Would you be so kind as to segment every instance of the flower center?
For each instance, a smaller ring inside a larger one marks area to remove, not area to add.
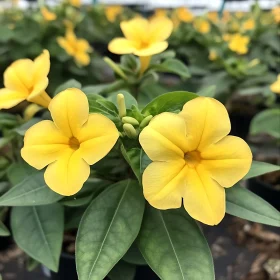
[[[201,159],[200,153],[197,151],[190,151],[192,152],[187,152],[184,157],[186,163],[189,167],[194,168],[200,163]]]
[[[75,150],[79,149],[80,145],[80,144],[77,138],[73,137],[69,139],[69,145],[71,149]]]

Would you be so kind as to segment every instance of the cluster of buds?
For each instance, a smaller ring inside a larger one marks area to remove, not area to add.
[[[143,115],[143,119],[140,121],[133,117],[129,116],[127,116],[127,112],[126,108],[125,99],[123,94],[118,94],[117,99],[119,114],[123,124],[123,132],[120,132],[120,136],[122,137],[126,136],[131,139],[136,139],[143,128],[147,126],[153,117],[154,116],[150,115],[145,117]]]

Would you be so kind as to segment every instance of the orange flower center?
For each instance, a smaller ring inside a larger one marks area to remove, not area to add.
[[[71,149],[75,150],[79,149],[80,145],[80,144],[77,138],[73,137],[69,139],[69,145]]]
[[[189,167],[194,168],[200,163],[201,159],[200,153],[197,151],[190,151],[192,152],[187,152],[184,157],[186,163]]]

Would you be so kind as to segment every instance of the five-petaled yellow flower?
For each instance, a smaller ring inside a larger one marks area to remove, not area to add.
[[[5,70],[4,75],[4,84],[5,88],[0,89],[0,109],[7,109],[17,105],[21,102],[25,100],[38,104],[44,107],[48,107],[51,99],[45,91],[48,85],[49,81],[47,77],[50,69],[50,58],[48,50],[44,50],[42,54],[33,61],[29,59],[20,59],[14,62]]]
[[[255,27],[255,23],[254,19],[250,18],[252,19],[249,19],[244,22],[243,21],[242,28],[245,32],[246,31],[253,30]]]
[[[184,7],[179,7],[181,8],[177,8],[175,11],[179,20],[183,22],[187,22],[188,23],[193,21],[194,17],[194,16],[189,9],[188,9]]]
[[[50,11],[45,7],[42,7],[40,10],[43,17],[46,21],[52,21],[56,20],[57,17],[56,14]]]
[[[153,162],[145,169],[143,176],[143,189],[145,198],[154,208],[163,209],[180,208],[182,204],[182,197],[185,209],[195,219],[209,225],[216,225],[222,220],[225,214],[225,188],[231,187],[246,175],[250,168],[252,160],[252,154],[249,147],[243,139],[233,136],[227,136],[231,128],[229,117],[225,107],[218,101],[212,98],[198,97],[185,104],[182,111],[178,114],[166,112],[155,117],[145,129],[141,132],[139,140],[142,147],[148,156]]]
[[[114,5],[116,6],[107,6],[105,9],[105,15],[108,21],[110,22],[114,22],[118,16],[120,14],[121,14],[123,7],[119,5]]]
[[[247,53],[248,51],[248,45],[250,40],[248,36],[244,36],[240,34],[235,34],[233,35],[232,35],[229,41],[229,49],[237,53],[242,55]]]
[[[280,94],[280,74],[278,74],[277,79],[274,83],[270,85],[270,90],[275,93]]]
[[[210,25],[208,21],[204,19],[200,18],[197,18],[194,22],[194,28],[200,33],[205,34],[209,32],[210,30]]]
[[[72,88],[64,91],[55,96],[50,103],[49,108],[53,121],[47,120],[42,121],[34,125],[26,132],[24,140],[24,146],[21,151],[21,155],[26,162],[35,168],[40,170],[48,165],[44,175],[46,183],[52,190],[62,195],[70,196],[76,193],[80,190],[90,174],[90,165],[94,164],[108,154],[115,144],[119,136],[118,130],[113,122],[105,116],[95,113],[89,115],[89,107],[87,97],[81,90]]]
[[[133,54],[139,56],[141,60],[141,71],[144,72],[149,65],[151,56],[162,52],[167,49],[168,45],[166,39],[171,35],[173,27],[172,21],[166,17],[160,17],[154,18],[149,21],[143,18],[138,17],[131,20],[121,22],[121,28],[125,38],[115,38],[109,43],[108,48],[112,53],[119,54]]]
[[[58,37],[57,40],[58,43],[69,55],[73,57],[77,64],[83,66],[87,66],[90,62],[90,56],[88,53],[92,51],[92,49],[87,40],[78,38],[76,36],[74,33],[72,28],[68,28],[66,32],[66,33],[65,37]]]

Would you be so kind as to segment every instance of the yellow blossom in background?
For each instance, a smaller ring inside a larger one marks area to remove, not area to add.
[[[116,6],[106,6],[105,9],[105,15],[108,21],[110,22],[114,22],[118,16],[119,15],[121,14],[123,9],[122,6],[118,5],[114,5]]]
[[[179,20],[183,22],[187,22],[188,23],[193,21],[194,17],[194,16],[189,9],[188,9],[184,7],[179,7],[181,8],[177,8],[175,11],[177,15]]]
[[[209,225],[216,225],[222,220],[225,214],[225,188],[231,187],[245,176],[249,171],[252,161],[252,154],[248,145],[240,137],[228,136],[231,126],[228,114],[225,107],[218,101],[212,98],[198,97],[186,103],[182,111],[178,114],[166,112],[154,117],[148,126],[141,132],[139,140],[142,147],[148,156],[153,161],[144,171],[142,180],[144,196],[151,205],[158,209],[164,209],[180,208],[182,204],[182,197],[185,210],[195,219]]]
[[[158,8],[157,10],[156,8],[154,15],[152,16],[157,17],[166,17],[167,15],[167,10],[166,9]]]
[[[171,35],[173,28],[173,24],[171,20],[166,17],[161,17],[153,18],[150,20],[138,17],[128,21],[123,21],[120,25],[125,38],[116,38],[111,41],[108,46],[109,51],[116,54],[133,54],[139,56],[141,61],[141,72],[143,73],[148,67],[150,62],[151,56],[162,52],[167,49],[168,45],[167,38]]]
[[[180,24],[180,21],[176,13],[173,11],[171,15],[171,19],[173,24],[173,28],[174,30],[178,28]]]
[[[246,54],[248,51],[248,45],[250,40],[248,36],[244,36],[240,34],[234,34],[229,41],[229,49],[237,53],[243,55],[241,54]]]
[[[240,28],[240,25],[238,21],[234,20],[230,23],[230,27],[231,31],[238,32]]]
[[[240,12],[236,12],[235,15],[238,19],[240,19],[246,14],[244,12],[238,11]]]
[[[68,28],[66,32],[66,33],[65,37],[58,37],[57,40],[58,44],[71,56],[73,57],[77,64],[83,66],[87,66],[90,62],[90,57],[88,53],[92,51],[92,49],[88,42],[84,39],[80,39],[76,37],[76,36],[71,28]]]
[[[4,84],[5,88],[0,89],[0,109],[7,109],[15,106],[21,102],[25,100],[38,104],[44,107],[48,107],[51,99],[45,91],[48,85],[49,81],[47,77],[50,69],[50,56],[48,51],[44,50],[42,54],[33,61],[29,59],[20,59],[14,62],[5,70],[4,75]]]
[[[63,23],[68,31],[69,28],[70,30],[74,30],[74,26],[73,22],[67,19],[65,19],[64,21],[63,19]]]
[[[208,12],[207,14],[207,18],[214,23],[218,23],[219,21],[219,16],[217,12],[215,12],[211,11],[213,12]]]
[[[56,14],[50,11],[45,7],[42,7],[40,10],[43,17],[46,21],[51,21],[56,20],[57,17]]]
[[[253,30],[255,27],[255,23],[254,19],[251,18],[242,23],[242,28],[244,31]]]
[[[69,3],[73,6],[79,8],[81,5],[81,0],[69,0]]]
[[[47,120],[42,121],[36,124],[26,131],[24,142],[24,146],[21,151],[21,155],[26,162],[35,168],[40,170],[48,165],[44,175],[46,183],[52,190],[62,195],[70,196],[76,193],[80,190],[90,174],[90,166],[97,162],[107,155],[115,144],[119,136],[118,130],[113,122],[105,116],[95,113],[89,115],[89,109],[87,97],[81,90],[72,88],[64,91],[55,96],[51,102],[49,108],[53,121]]]
[[[228,33],[224,34],[223,33],[222,39],[223,37],[223,40],[227,42],[231,39],[232,35]]]
[[[280,6],[277,6],[273,8],[272,11],[271,11],[274,17],[274,19],[276,23],[280,23]]]
[[[231,15],[230,12],[225,10],[223,13],[222,20],[225,24],[226,23],[231,19]]]
[[[277,79],[274,83],[270,85],[270,90],[275,93],[280,94],[280,74],[278,74]]]
[[[208,58],[210,59],[208,60],[215,61],[218,57],[217,52],[214,50],[210,50]]]
[[[205,34],[209,32],[210,30],[210,25],[208,21],[206,20],[201,18],[197,18],[196,20],[195,18],[194,24],[194,28],[199,32],[203,34]]]

